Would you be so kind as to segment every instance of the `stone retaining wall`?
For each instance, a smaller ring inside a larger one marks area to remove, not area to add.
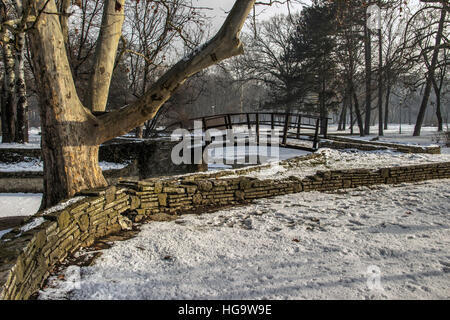
[[[171,160],[171,152],[177,141],[171,141],[166,139],[154,140],[115,139],[100,147],[99,152],[99,161],[103,161],[117,163],[130,163],[126,168],[118,170],[103,170],[106,180],[111,184],[117,183],[118,177],[124,177],[142,179],[159,176],[192,173],[207,170],[207,165],[185,164],[175,165]],[[0,172],[0,192],[7,193],[25,192],[26,193],[43,193],[43,172],[27,171],[5,172]],[[40,149],[0,149],[0,162],[11,163],[40,159],[41,155]]]
[[[408,153],[416,153],[437,154],[441,154],[441,148],[438,146],[418,146],[402,144],[382,142],[376,141],[368,141],[337,136],[330,135],[326,138],[330,140],[324,140],[319,143],[320,148],[327,147],[325,148],[340,149],[356,149],[364,151],[381,150],[391,149],[399,152]]]
[[[218,208],[222,206],[243,203],[255,199],[313,190],[322,191],[390,183],[412,182],[430,179],[450,178],[450,162],[386,168],[376,170],[362,169],[319,171],[314,175],[302,179],[291,177],[281,180],[260,180],[243,176],[229,177],[224,174],[209,175],[205,174],[195,174],[173,178],[153,179],[142,181],[121,181],[117,185],[105,189],[83,192],[83,198],[71,200],[73,204],[53,208],[30,217],[24,224],[0,238],[0,299],[27,299],[38,290],[57,264],[80,248],[91,245],[95,240],[109,234],[125,229],[130,229],[133,221],[137,222],[149,216],[159,213],[177,214],[193,210],[197,212],[210,207]],[[256,169],[241,169],[240,174]]]

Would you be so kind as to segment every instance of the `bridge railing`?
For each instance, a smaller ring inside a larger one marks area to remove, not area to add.
[[[200,117],[189,119],[189,121],[184,123],[180,122],[172,123],[163,130],[168,131],[177,127],[184,128],[188,130],[194,130],[193,121],[202,121],[202,129],[205,131],[209,129],[220,129],[218,130],[232,129],[237,126],[247,126],[248,130],[255,126],[257,143],[259,140],[261,126],[268,126],[272,129],[278,127],[282,127],[281,145],[286,145],[288,139],[303,140],[313,141],[313,149],[317,149],[320,134],[326,139],[329,118],[316,115],[293,113],[271,112],[249,112],[245,113],[231,113]]]

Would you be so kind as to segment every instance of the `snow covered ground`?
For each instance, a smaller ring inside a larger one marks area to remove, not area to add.
[[[0,193],[0,218],[10,217],[15,216],[27,216],[35,214],[38,210],[41,203],[42,194],[25,193]]]
[[[389,124],[389,129],[384,131],[384,137],[379,137],[379,141],[384,142],[397,143],[404,144],[419,145],[426,146],[439,144],[438,143],[437,139],[439,134],[437,131],[437,127],[422,127],[421,136],[417,137],[413,136],[414,129],[414,125],[402,124],[401,133],[399,133],[400,128],[400,124]],[[378,126],[371,126],[370,135],[364,137],[360,137],[357,135],[358,129],[356,126],[354,129],[354,135],[349,137],[365,140],[370,140],[378,136]],[[333,134],[346,133],[350,133],[349,128],[345,131],[337,131],[337,125],[331,125],[328,130],[328,133]],[[450,124],[444,124],[444,130],[448,130]]]
[[[29,129],[29,143],[22,144],[14,143],[0,143],[0,149],[5,148],[22,148],[39,149],[40,147],[41,136],[40,133],[40,128],[35,128],[33,127]],[[0,134],[0,136],[0,142],[2,138]]]
[[[442,154],[438,155],[432,154],[409,154],[387,150],[373,151],[347,150],[335,150],[326,148],[322,148],[315,153],[323,155],[323,157],[315,158],[304,161],[300,161],[293,164],[288,163],[281,165],[277,162],[271,163],[271,166],[260,171],[252,172],[245,175],[262,179],[283,179],[292,176],[303,178],[310,175],[314,175],[318,170],[340,170],[361,168],[374,169],[385,167],[390,167],[429,163],[450,161],[450,154]]]
[[[15,163],[0,163],[0,171],[7,172],[30,171],[38,172],[43,171],[43,162],[36,159],[31,160],[33,161],[26,161]],[[127,166],[127,163],[115,163],[103,161],[99,163],[102,170],[112,170],[121,169]]]
[[[39,299],[450,299],[450,180],[437,180],[420,183],[342,190],[335,193],[308,192],[261,200],[255,204],[202,215],[185,215],[176,221],[145,224],[135,238],[112,244],[91,267],[70,266],[64,272],[64,277],[52,276],[49,288],[40,292]],[[88,254],[83,250],[78,254]]]

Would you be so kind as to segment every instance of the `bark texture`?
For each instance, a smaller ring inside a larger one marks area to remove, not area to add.
[[[42,133],[42,153],[44,164],[44,195],[41,208],[45,208],[56,204],[63,199],[71,197],[81,190],[103,186],[107,186],[98,163],[98,145],[94,142],[96,119],[81,103],[77,95],[65,49],[65,44],[57,14],[51,14],[57,12],[54,1],[48,1],[45,9],[49,14],[43,14],[40,18],[39,22],[30,34],[31,45],[33,53],[33,60],[39,92],[39,99]],[[41,8],[45,5],[45,1],[38,1]]]

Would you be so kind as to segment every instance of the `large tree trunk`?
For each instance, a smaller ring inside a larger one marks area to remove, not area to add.
[[[12,41],[8,35],[9,32],[5,32],[3,39],[3,43],[2,47],[3,51],[4,75],[3,80],[4,80],[3,87],[2,120],[2,142],[7,143],[16,142],[16,122],[15,81],[15,67]]]
[[[432,84],[437,63],[440,45],[443,33],[444,26],[447,8],[444,3],[444,7],[441,9],[441,13],[438,30],[436,35],[435,46],[433,51],[433,55],[431,63],[427,75],[425,88],[421,104],[417,118],[413,136],[420,136],[422,126],[429,98],[431,92]]]
[[[87,109],[83,107],[77,95],[66,53],[64,40],[57,15],[53,14],[43,14],[35,27],[30,33],[30,41],[33,53],[33,59],[39,95],[39,103],[42,131],[42,140],[41,145],[44,164],[44,195],[41,208],[45,208],[56,204],[63,199],[71,197],[81,190],[106,186],[106,181],[98,164],[98,144],[96,140],[95,127],[96,123],[95,118]],[[49,1],[45,9],[48,13],[57,12],[55,2]],[[42,7],[45,1],[39,1],[39,7]]]
[[[41,113],[42,129],[42,141],[41,145],[44,164],[44,196],[41,205],[42,209],[55,205],[63,199],[69,198],[73,196],[78,192],[85,189],[89,189],[106,186],[107,183],[103,176],[102,171],[98,164],[98,145],[93,145],[91,139],[84,131],[79,128],[74,128],[70,129],[65,126],[61,126],[60,130],[55,130],[53,126],[55,121],[54,115],[50,112],[46,114]],[[73,133],[68,135],[63,131],[69,131]],[[44,121],[42,116],[47,117]]]

